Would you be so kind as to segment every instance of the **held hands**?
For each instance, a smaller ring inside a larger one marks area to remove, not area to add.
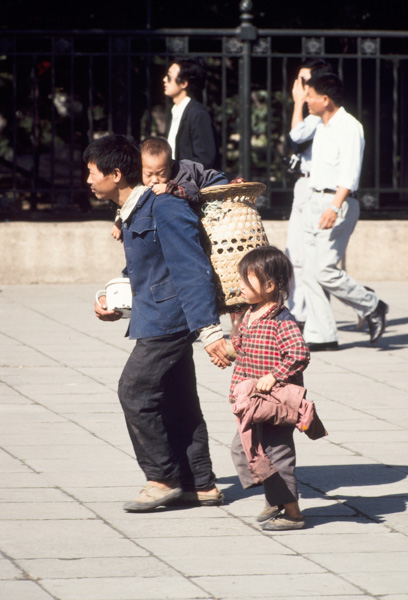
[[[276,380],[273,375],[270,373],[260,378],[257,383],[257,390],[261,392],[269,392],[275,384]]]
[[[205,349],[209,355],[212,363],[222,369],[224,369],[228,366],[231,366],[231,362],[230,357],[227,350],[227,346],[226,342],[224,338],[223,338],[212,343],[205,347]]]
[[[157,183],[152,186],[152,190],[156,195],[160,195],[161,194],[166,193],[166,189],[167,185],[166,183]]]
[[[107,309],[106,298],[105,296],[101,296],[99,299],[101,306],[95,301],[94,309],[95,313],[95,316],[99,319],[103,321],[114,321],[118,320],[122,317],[122,313],[115,311]]]

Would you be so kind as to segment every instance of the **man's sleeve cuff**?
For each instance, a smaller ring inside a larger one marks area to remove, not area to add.
[[[221,340],[224,336],[221,325],[219,324],[214,324],[203,328],[199,330],[199,337],[204,346],[205,347],[216,341]]]

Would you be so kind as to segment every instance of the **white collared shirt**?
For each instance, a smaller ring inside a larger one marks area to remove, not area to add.
[[[363,128],[360,123],[341,106],[325,126],[322,122],[317,126],[312,148],[312,154],[310,184],[312,188],[319,190],[326,189],[336,190],[339,186],[354,191],[358,188],[365,142]]]
[[[313,140],[316,130],[318,124],[322,122],[320,117],[313,115],[307,115],[304,120],[300,122],[290,131],[289,136],[293,142],[299,145],[310,140]],[[311,168],[312,144],[305,149],[305,150],[299,153],[301,158],[300,169],[301,173],[310,173]]]
[[[175,159],[176,138],[178,131],[182,115],[187,105],[190,101],[190,97],[186,96],[179,104],[175,104],[172,108],[172,120],[170,129],[167,140],[170,145],[172,149],[172,158]]]

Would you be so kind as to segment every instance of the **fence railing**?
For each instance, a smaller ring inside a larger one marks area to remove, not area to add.
[[[0,217],[5,218],[51,214],[97,213],[97,208],[88,193],[82,153],[90,140],[107,132],[123,133],[140,139],[148,135],[164,133],[167,106],[163,94],[162,78],[174,56],[203,57],[208,67],[208,81],[203,100],[211,113],[218,133],[223,170],[231,177],[238,175],[267,184],[262,206],[272,216],[283,218],[289,214],[293,183],[282,160],[289,152],[288,137],[292,109],[291,88],[300,62],[310,56],[322,56],[330,62],[344,80],[346,91],[345,107],[364,124],[366,149],[360,186],[360,198],[365,216],[408,217],[408,69],[407,32],[291,30],[258,29],[253,26],[249,2],[241,2],[241,24],[235,29],[193,29],[142,31],[0,31]]]

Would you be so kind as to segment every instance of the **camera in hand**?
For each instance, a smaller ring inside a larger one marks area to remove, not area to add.
[[[283,158],[283,163],[286,165],[288,173],[293,174],[298,173],[300,170],[300,166],[301,158],[299,154],[293,153],[291,156]]]

